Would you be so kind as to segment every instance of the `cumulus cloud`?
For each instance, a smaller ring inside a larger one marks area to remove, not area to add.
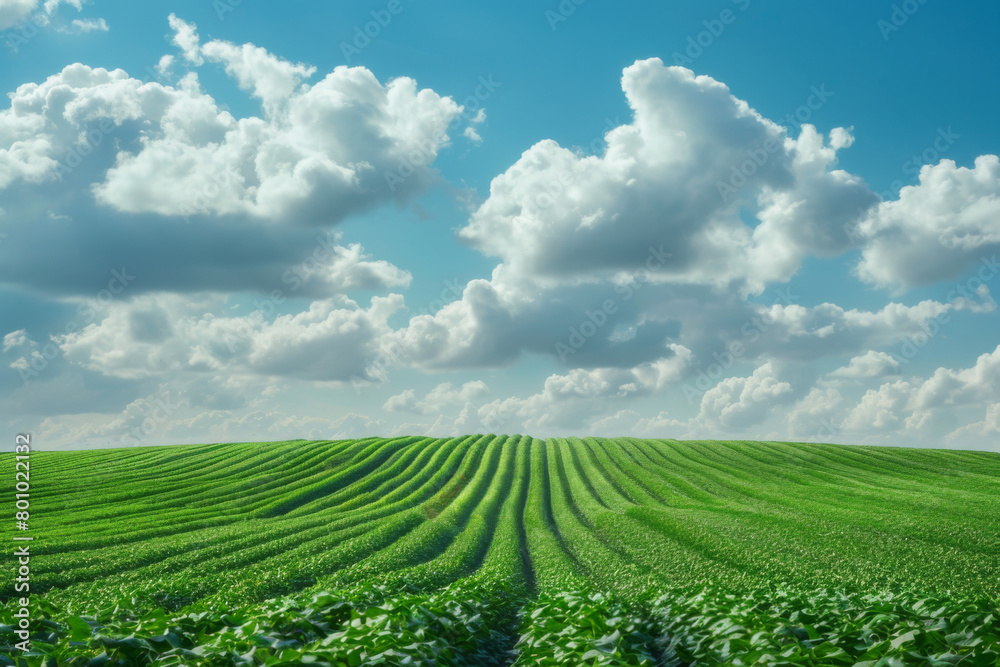
[[[918,388],[913,398],[913,404],[916,409],[924,409],[940,407],[947,405],[980,404],[1000,394],[1000,345],[993,352],[981,355],[972,367],[956,371],[952,369],[940,368]]]
[[[760,224],[753,230],[753,247],[750,253],[751,266],[760,281],[783,281],[796,272],[807,255],[826,257],[839,255],[851,247],[851,240],[842,228],[857,219],[859,212],[870,209],[879,199],[861,178],[834,167],[837,162],[836,153],[853,144],[853,137],[843,128],[833,129],[827,141],[810,125],[805,125],[791,148],[795,186],[788,188],[771,188],[763,190],[758,199]]]
[[[350,291],[409,287],[412,279],[411,274],[383,260],[373,260],[360,244],[338,245],[341,234],[329,233],[325,236],[320,236],[314,251],[282,274],[282,282],[292,292],[302,289],[304,293],[331,295]]]
[[[842,425],[843,431],[859,433],[886,432],[905,428],[906,421],[911,414],[906,410],[915,387],[906,381],[900,380],[890,383],[884,383],[879,389],[867,391],[858,404],[850,412]]]
[[[838,168],[838,155],[854,143],[850,128],[785,130],[714,80],[651,58],[624,69],[621,85],[633,116],[609,129],[594,156],[546,139],[529,148],[490,184],[490,192],[457,233],[461,241],[499,261],[490,276],[453,288],[459,299],[394,329],[406,306],[398,294],[360,298],[352,292],[406,289],[413,276],[335,234],[316,234],[379,204],[405,204],[435,181],[434,161],[456,131],[478,144],[485,112],[460,125],[462,106],[406,77],[381,82],[368,69],[341,67],[325,74],[252,45],[201,38],[196,25],[170,15],[176,54],[159,59],[160,83],[144,83],[123,71],[71,65],[40,83],[26,83],[10,94],[10,108],[0,110],[0,190],[19,245],[0,244],[0,281],[72,308],[108,283],[111,270],[135,273],[136,279],[80,331],[57,331],[50,341],[24,325],[3,335],[3,353],[22,366],[36,360],[41,344],[57,344],[70,369],[144,387],[119,415],[106,415],[87,433],[52,423],[66,437],[106,438],[142,425],[150,409],[149,386],[166,379],[185,407],[183,417],[170,416],[161,432],[176,438],[346,437],[375,431],[581,433],[690,436],[718,435],[785,422],[794,437],[820,437],[840,417],[848,434],[917,432],[935,426],[945,406],[984,408],[999,388],[1000,350],[964,370],[940,369],[927,378],[868,384],[901,374],[903,362],[887,348],[940,328],[956,313],[990,313],[996,307],[986,286],[969,284],[959,297],[862,310],[829,303],[760,305],[759,295],[792,279],[807,258],[861,250],[856,275],[873,285],[905,287],[953,278],[971,269],[997,273],[995,224],[1000,162],[987,155],[967,170],[947,161],[927,167],[897,201],[880,203],[861,178]],[[527,354],[543,355],[560,369],[526,392],[497,399],[481,380],[397,393],[383,404],[385,412],[420,414],[407,424],[352,414],[338,420],[301,417],[254,402],[268,382],[309,386],[385,380],[390,365],[432,371],[508,367]],[[739,342],[738,374],[705,389],[694,417],[657,406],[649,417],[637,405],[652,403]],[[196,67],[217,64],[261,110],[239,118],[202,86]],[[957,439],[993,433],[996,410],[989,407],[984,421],[955,431]],[[811,387],[819,371],[806,363],[825,357],[850,360]],[[257,301],[255,313],[235,315],[225,295],[239,292]]]
[[[797,140],[732,95],[724,84],[681,67],[666,67],[656,58],[639,62],[623,70],[622,87],[633,113],[633,122],[609,130],[603,155],[584,156],[546,139],[527,150],[513,166],[492,181],[489,197],[460,232],[460,237],[486,253],[501,258],[515,273],[549,279],[576,280],[609,276],[632,267],[651,245],[667,245],[673,256],[656,269],[656,280],[725,286],[735,282],[757,292],[769,281],[788,279],[807,252],[829,252],[848,247],[840,225],[876,199],[858,178],[832,168],[837,151],[851,144],[849,132],[838,128],[826,139],[807,125]],[[758,150],[763,155],[748,182],[745,176],[738,190],[728,183],[733,173]],[[762,223],[755,231],[741,220],[739,208],[749,205],[760,212]]]
[[[951,444],[960,446],[972,444],[979,445],[984,441],[993,443],[992,451],[1000,451],[1000,437],[1000,403],[993,403],[987,407],[984,420],[972,423],[955,430],[947,436],[947,441]]]
[[[81,93],[91,96],[117,94],[116,107],[135,109],[130,119],[142,118],[145,110],[155,111],[136,151],[119,151],[104,181],[93,188],[98,202],[123,212],[177,216],[242,214],[273,222],[329,224],[377,204],[392,201],[402,202],[431,183],[434,177],[429,166],[449,140],[447,130],[463,109],[450,99],[427,89],[419,90],[414,80],[403,77],[381,84],[368,69],[339,67],[311,87],[302,83],[316,72],[314,67],[287,62],[252,44],[237,45],[216,40],[200,46],[192,25],[178,21],[176,37],[187,60],[197,65],[199,58],[221,63],[238,84],[263,103],[264,117],[235,118],[202,92],[195,72],[183,76],[177,89],[139,85],[121,72],[114,78],[123,80],[90,85],[112,86],[114,90]]]
[[[478,132],[472,125],[466,127],[463,133],[465,137],[477,144],[482,143],[483,139]]]
[[[192,417],[175,420],[164,429],[164,437],[182,441],[246,441],[306,439],[313,440],[332,440],[356,437],[368,437],[385,429],[385,424],[382,420],[355,413],[349,413],[337,419],[292,414],[273,410],[255,410],[242,414],[232,411],[214,410],[200,413]]]
[[[460,239],[501,260],[490,278],[470,281],[461,298],[433,315],[416,316],[395,338],[401,361],[432,369],[504,366],[528,352],[555,355],[567,367],[633,366],[657,358],[664,345],[678,342],[705,359],[736,341],[750,350],[745,359],[809,359],[829,355],[856,355],[918,335],[955,310],[987,310],[993,306],[986,293],[945,303],[926,301],[914,306],[893,303],[873,313],[829,304],[807,307],[785,302],[770,309],[748,303],[747,295],[791,279],[807,256],[833,256],[853,247],[843,228],[879,202],[861,178],[836,168],[838,152],[853,144],[849,129],[835,128],[826,137],[807,124],[794,139],[784,128],[761,116],[720,82],[650,58],[624,69],[622,87],[633,112],[632,122],[609,129],[601,155],[584,155],[547,140],[537,143],[491,183],[489,196],[459,232]],[[747,159],[755,166],[752,176],[732,180]],[[749,337],[744,331],[757,317],[769,322]],[[597,324],[592,336],[578,333]]]
[[[596,415],[605,412],[615,405],[660,391],[680,378],[691,361],[691,351],[679,345],[670,345],[670,355],[629,369],[615,368],[575,369],[565,375],[555,374],[547,378],[541,391],[525,399],[514,397],[493,401],[481,407],[478,412],[482,422],[509,423],[516,418],[528,432],[537,432],[555,427],[566,427],[578,429]]]
[[[863,244],[862,257],[856,272],[863,280],[880,286],[913,287],[956,278],[972,269],[993,278],[1000,270],[996,257],[1000,249],[1000,228],[996,222],[1000,214],[1000,159],[993,154],[978,157],[972,169],[957,166],[951,159],[921,168],[918,184],[902,188],[898,199],[881,203],[875,211],[860,224],[855,232]]]
[[[844,400],[843,396],[836,388],[816,386],[792,407],[787,417],[788,435],[795,439],[805,439],[815,441],[828,441],[840,431],[839,417]]]
[[[39,4],[38,0],[3,0],[0,4],[0,30],[5,30],[21,24]]]
[[[250,92],[252,96],[260,99],[268,116],[275,116],[286,102],[292,97],[303,81],[311,77],[316,72],[316,68],[302,63],[294,64],[274,56],[265,49],[249,44],[238,45],[217,40],[213,40],[201,47],[201,52],[209,61],[223,63],[226,72],[235,79],[240,88]]]
[[[993,352],[981,355],[973,366],[959,370],[940,367],[925,381],[918,378],[884,383],[876,389],[869,389],[844,420],[843,431],[858,434],[894,432],[916,434],[941,421],[946,408],[990,405],[1000,392],[1000,345]]]
[[[475,401],[489,395],[490,391],[488,387],[484,382],[476,380],[467,382],[457,389],[449,382],[441,383],[428,392],[422,399],[418,399],[413,389],[406,390],[389,398],[382,408],[390,412],[405,411],[416,412],[422,414],[431,414],[440,413],[450,406],[458,405],[463,406],[467,403]]]
[[[418,399],[414,390],[407,390],[391,397],[383,408],[387,410],[417,412],[434,417],[433,422],[405,423],[393,430],[395,434],[418,433],[440,436],[450,436],[480,432],[528,433],[538,436],[595,433],[590,423],[617,406],[626,405],[632,399],[652,395],[662,391],[680,376],[690,357],[687,350],[678,346],[671,358],[665,358],[630,369],[606,368],[586,370],[577,369],[565,375],[553,374],[546,379],[540,391],[525,398],[517,396],[488,400],[488,390],[475,383],[467,383],[458,391],[447,382],[438,386],[423,399]],[[444,410],[449,405],[461,405],[460,410]]]
[[[720,294],[706,286],[654,284],[640,272],[632,275],[632,282],[615,285],[560,285],[544,288],[511,275],[506,264],[496,267],[490,280],[470,280],[460,298],[431,315],[418,315],[391,336],[400,363],[431,369],[455,369],[505,366],[514,363],[523,352],[544,354],[571,368],[630,367],[658,358],[667,344],[677,343],[692,351],[702,367],[737,345],[742,362],[762,362],[768,359],[806,361],[833,356],[858,356],[874,349],[900,345],[907,340],[932,335],[948,324],[954,312],[986,313],[996,308],[986,289],[980,290],[976,301],[960,297],[949,303],[925,300],[913,305],[891,302],[878,310],[848,309],[830,302],[806,307],[788,301],[789,295],[770,306],[748,302],[735,293]]]
[[[0,187],[11,232],[16,234],[20,245],[0,244],[0,281],[59,294],[78,293],[121,264],[144,268],[134,290],[267,290],[315,244],[309,225],[329,226],[381,203],[403,203],[437,179],[431,163],[449,141],[447,131],[462,109],[455,102],[404,77],[382,84],[365,68],[339,68],[311,86],[302,82],[314,69],[281,60],[251,45],[247,48],[217,41],[202,45],[191,25],[175,19],[171,22],[183,47],[224,63],[233,76],[265,105],[264,115],[236,118],[202,88],[196,72],[184,73],[174,85],[143,82],[125,72],[72,64],[40,83],[25,83],[10,94],[10,106],[0,111]],[[333,276],[331,282],[402,284],[403,279],[384,275],[352,278]],[[164,73],[178,64],[168,57],[157,65]],[[53,268],[45,272],[27,270],[35,261]]]
[[[261,310],[246,316],[219,316],[224,304],[221,297],[207,296],[197,299],[157,293],[112,306],[108,317],[75,333],[53,337],[69,361],[89,369],[119,378],[142,378],[165,374],[188,373],[218,374],[227,373],[249,376],[284,377],[327,382],[349,382],[352,378],[369,379],[369,365],[380,353],[380,341],[390,329],[386,320],[404,304],[401,296],[374,297],[366,310],[344,296],[313,302],[306,311],[267,319]]]
[[[736,429],[759,424],[765,421],[771,410],[793,398],[793,388],[789,383],[778,378],[775,367],[770,361],[755,369],[751,376],[726,378],[710,389],[703,395],[697,420],[707,426],[717,426],[726,429]]]
[[[311,87],[302,84],[316,72],[315,67],[287,62],[252,44],[238,45],[217,40],[201,45],[195,26],[171,15],[174,41],[190,64],[201,64],[202,58],[221,63],[238,84],[263,103],[265,117],[234,118],[201,89],[196,73],[187,73],[175,87],[144,83],[120,70],[110,71],[75,63],[40,84],[26,83],[11,95],[11,108],[0,113],[0,189],[18,181],[37,183],[62,178],[75,168],[61,160],[71,148],[86,155],[110,151],[115,164],[93,188],[99,201],[120,211],[166,215],[243,213],[270,219],[294,220],[296,211],[314,221],[335,222],[357,209],[410,195],[429,180],[428,167],[448,140],[447,129],[463,109],[453,101],[402,77],[382,85],[366,68],[339,67]],[[134,147],[133,151],[111,149],[112,142]],[[119,142],[102,141],[113,131]]]
[[[996,308],[987,291],[980,291],[980,302],[962,298],[946,303],[928,299],[911,306],[895,302],[891,302],[879,310],[846,309],[836,304],[826,303],[811,307],[777,304],[761,309],[758,316],[764,324],[754,340],[756,352],[783,359],[810,360],[829,355],[850,354],[895,344],[910,338],[932,336],[950,321],[952,314],[959,312],[990,312]]]
[[[27,21],[32,14],[39,9],[40,0],[0,0],[0,30],[18,27]],[[82,10],[82,0],[45,0],[42,8],[42,12],[35,17],[35,22],[41,25],[47,25],[51,17],[60,5],[65,4],[72,6],[78,11]]]
[[[897,374],[900,369],[900,362],[889,354],[884,352],[870,351],[865,354],[851,359],[847,366],[839,368],[829,374],[833,378],[855,379],[874,378]]]
[[[627,405],[630,400],[661,393],[680,378],[690,361],[690,351],[680,346],[672,346],[663,358],[628,369],[618,368],[576,369],[566,374],[553,374],[546,379],[541,390],[525,398],[514,396],[489,400],[490,390],[480,382],[468,382],[456,390],[449,382],[439,385],[420,400],[412,388],[390,398],[383,407],[387,410],[416,412],[434,416],[434,422],[408,423],[396,429],[395,433],[416,432],[438,435],[454,435],[477,432],[529,433],[538,436],[571,432],[590,433],[588,425],[617,406]],[[444,408],[458,405],[462,408],[456,413]]]
[[[39,425],[39,436],[49,442],[63,442],[75,448],[90,446],[144,446],[179,443],[228,442],[252,442],[299,439],[320,440],[370,436],[386,428],[382,420],[351,412],[335,420],[264,409],[241,411],[218,409],[195,412],[192,405],[165,389],[131,401],[120,413],[111,415],[97,414],[45,418]]]
[[[184,58],[189,62],[195,65],[200,65],[204,62],[200,52],[200,38],[195,25],[177,17],[175,14],[169,14],[168,21],[170,27],[174,32],[172,39],[172,43],[180,50]]]
[[[598,436],[609,437],[628,436],[650,438],[693,438],[704,437],[707,432],[703,430],[699,432],[693,425],[694,420],[679,420],[662,411],[653,417],[644,417],[634,410],[623,409],[610,416],[593,420],[587,427],[588,432]]]

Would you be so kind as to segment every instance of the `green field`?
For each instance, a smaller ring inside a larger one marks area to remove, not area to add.
[[[323,442],[303,441],[31,453],[32,611],[35,654],[16,664],[45,665],[704,665],[1000,665],[1000,456],[994,453],[802,444],[474,435],[448,439],[411,437]],[[12,575],[2,581],[0,664],[12,665]],[[13,480],[13,454],[2,455],[3,479]],[[3,497],[5,515],[14,513],[12,491]]]

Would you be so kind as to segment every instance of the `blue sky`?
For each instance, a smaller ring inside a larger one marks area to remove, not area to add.
[[[356,2],[292,8],[231,0],[148,3],[139,8],[100,1],[0,0],[0,83],[10,98],[0,110],[0,236],[0,413],[11,430],[30,431],[44,448],[428,433],[502,432],[794,440],[996,450],[1000,429],[1000,321],[993,298],[1000,280],[1000,135],[995,118],[1000,7],[974,2],[763,3],[759,0],[621,5],[596,2],[512,2],[489,8],[455,2]]]

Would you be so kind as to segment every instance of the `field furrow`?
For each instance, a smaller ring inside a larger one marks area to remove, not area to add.
[[[31,454],[31,596],[35,611],[33,663],[9,660],[19,594],[9,578],[0,586],[0,667],[52,665],[177,666],[431,664],[506,665],[691,665],[700,664],[905,665],[1000,665],[1000,456],[988,453],[777,443],[470,435],[452,438],[402,437],[313,442],[247,443]],[[0,475],[14,476],[13,456],[0,456]],[[10,494],[0,501],[0,512],[17,512]]]

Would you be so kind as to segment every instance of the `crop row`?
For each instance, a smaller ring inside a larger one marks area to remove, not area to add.
[[[288,595],[307,596],[379,583],[393,596],[408,591],[471,590],[504,629],[525,621],[515,617],[537,598],[554,610],[563,605],[592,605],[615,618],[614,605],[626,605],[640,635],[648,622],[670,634],[677,655],[702,649],[712,630],[691,616],[676,626],[696,591],[713,590],[716,616],[726,611],[727,594],[742,600],[755,591],[815,592],[836,589],[853,600],[894,600],[893,596],[967,598],[973,607],[1000,599],[1000,458],[982,453],[766,443],[471,435],[447,439],[405,437],[324,442],[253,443],[96,452],[32,453],[32,529],[34,536],[33,601],[52,610],[53,622],[89,615],[109,627],[151,615],[255,607]],[[661,662],[671,654],[662,644],[641,644],[635,635],[622,655],[641,650]],[[755,616],[770,640],[753,639],[754,650],[774,651],[780,628]],[[12,582],[0,582],[0,613],[9,613]],[[546,632],[528,624],[519,630],[544,645]],[[0,456],[0,474],[12,473],[13,460]],[[830,637],[840,620],[819,632]]]

